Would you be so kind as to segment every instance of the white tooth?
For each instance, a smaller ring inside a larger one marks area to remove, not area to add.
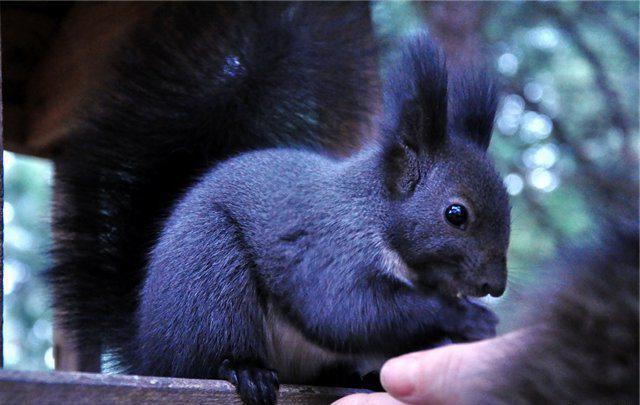
[[[458,292],[456,295],[456,297],[460,299],[461,298],[463,297],[461,292]]]

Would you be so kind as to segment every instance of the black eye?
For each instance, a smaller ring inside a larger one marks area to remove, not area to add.
[[[453,204],[446,208],[445,213],[445,217],[448,222],[454,226],[462,229],[467,222],[468,218],[468,212],[466,208],[462,205],[458,204]]]

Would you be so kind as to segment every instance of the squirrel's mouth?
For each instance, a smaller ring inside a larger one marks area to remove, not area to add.
[[[480,298],[489,295],[489,293],[475,286],[462,282],[457,282],[452,284],[445,282],[440,285],[441,286],[436,287],[439,292],[452,298],[463,299],[470,297],[475,297]]]
[[[494,297],[500,296],[502,294],[493,293],[486,284],[465,282],[464,280],[457,280],[453,282],[447,279],[439,281],[441,282],[435,286],[435,290],[443,294],[453,298],[462,299],[470,297],[482,298],[490,295]]]
[[[418,271],[414,270],[415,278],[414,284],[421,290],[431,293],[435,292],[453,298],[460,299],[464,299],[468,297],[485,297],[490,293],[484,288],[464,280],[463,275],[463,271],[457,263],[447,262],[438,262],[420,266],[422,270]]]

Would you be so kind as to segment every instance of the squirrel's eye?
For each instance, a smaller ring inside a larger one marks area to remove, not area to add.
[[[458,204],[453,204],[446,208],[445,213],[445,217],[448,222],[452,225],[456,227],[461,228],[467,223],[468,217],[468,212],[466,208],[462,205]]]

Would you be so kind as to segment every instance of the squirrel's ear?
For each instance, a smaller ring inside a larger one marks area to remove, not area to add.
[[[388,68],[383,87],[384,105],[385,158],[388,178],[387,183],[397,191],[408,191],[418,177],[418,156],[435,150],[444,143],[447,131],[447,73],[444,53],[428,39],[425,34],[419,34],[410,39],[403,47],[399,58]]]
[[[449,103],[450,128],[452,132],[471,140],[485,150],[489,147],[498,101],[496,80],[484,70],[474,69],[467,69],[464,73],[456,72],[451,81]]]
[[[441,49],[431,42],[425,34],[419,34],[407,41],[402,48],[400,58],[388,69],[383,88],[385,115],[385,127],[397,141],[406,143],[418,148],[437,148],[445,139],[447,127],[447,73],[445,57]]]

